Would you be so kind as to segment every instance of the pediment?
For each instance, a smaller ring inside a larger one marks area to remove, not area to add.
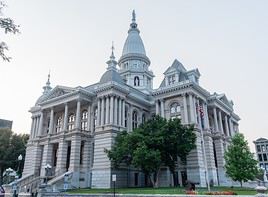
[[[225,94],[221,94],[223,95],[219,95],[218,99],[227,105],[230,106],[231,104],[227,98]]]
[[[175,59],[171,66],[164,72],[165,75],[169,73],[174,72],[174,71],[178,72],[182,71],[180,72],[185,72],[187,71],[181,62],[180,62],[176,59]]]
[[[62,86],[56,86],[55,88],[50,91],[47,95],[46,99],[45,99],[46,101],[49,100],[66,95],[75,91],[75,90],[76,89]]]

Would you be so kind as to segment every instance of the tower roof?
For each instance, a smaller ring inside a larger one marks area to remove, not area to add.
[[[128,32],[128,36],[125,42],[123,49],[122,56],[130,54],[140,54],[146,56],[146,54],[143,42],[139,34],[140,32],[138,28],[137,27],[135,10],[133,10],[132,15],[132,23],[130,24],[130,28]]]

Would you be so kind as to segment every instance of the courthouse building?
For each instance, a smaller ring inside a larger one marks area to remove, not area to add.
[[[107,69],[96,83],[85,87],[69,87],[58,85],[52,89],[49,78],[44,88],[43,93],[31,109],[32,117],[32,123],[30,137],[27,147],[23,176],[19,185],[32,189],[38,186],[48,174],[49,176],[48,185],[55,189],[62,189],[68,181],[68,188],[88,187],[97,188],[109,188],[113,186],[112,179],[112,173],[117,175],[116,187],[142,187],[150,184],[147,177],[137,168],[122,166],[118,169],[113,169],[104,149],[111,149],[116,135],[123,130],[130,132],[152,116],[156,114],[168,119],[176,117],[181,119],[183,124],[194,124],[197,138],[196,148],[188,155],[186,165],[178,163],[176,170],[176,176],[172,176],[167,167],[163,166],[160,175],[160,186],[182,185],[187,179],[205,187],[207,174],[209,183],[216,185],[231,185],[230,179],[226,176],[224,168],[224,152],[231,138],[238,130],[239,116],[235,114],[232,101],[227,98],[225,94],[211,93],[199,84],[200,73],[198,69],[187,70],[183,64],[176,60],[165,70],[160,87],[153,89],[153,82],[154,75],[150,68],[150,60],[146,52],[136,21],[135,13],[133,12],[132,19],[121,57],[116,61],[113,50],[107,62]]]

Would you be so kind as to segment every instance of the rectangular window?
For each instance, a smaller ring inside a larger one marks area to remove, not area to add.
[[[262,156],[262,154],[258,154],[259,161],[263,161]]]
[[[261,148],[260,145],[257,145],[257,152],[261,152]]]
[[[262,152],[265,152],[265,145],[262,145]]]
[[[267,156],[265,152],[263,155],[263,160],[266,161],[267,161]]]

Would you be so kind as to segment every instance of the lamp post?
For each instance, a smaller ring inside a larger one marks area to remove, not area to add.
[[[19,177],[19,174],[21,162],[23,158],[24,157],[20,154],[18,157],[18,164],[17,173]]]
[[[48,177],[51,169],[52,168],[50,164],[46,164],[44,168],[45,168],[45,183],[46,185],[48,181]]]

